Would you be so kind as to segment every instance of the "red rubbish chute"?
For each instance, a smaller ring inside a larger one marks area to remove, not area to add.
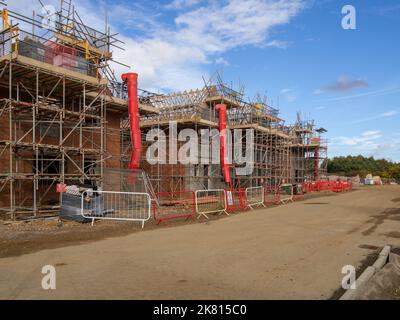
[[[225,104],[220,104],[216,105],[215,110],[219,112],[219,116],[220,122],[219,120],[220,140],[220,153],[222,170],[225,182],[229,184],[231,187],[232,181],[231,181],[227,149],[227,137],[226,132],[227,116],[226,114],[227,108]]]
[[[134,73],[127,73],[122,75],[122,81],[126,82],[128,91],[128,108],[130,124],[130,129],[132,145],[132,153],[129,168],[133,170],[139,169],[142,153],[142,143],[139,122],[138,94],[138,86],[137,84],[138,74]]]

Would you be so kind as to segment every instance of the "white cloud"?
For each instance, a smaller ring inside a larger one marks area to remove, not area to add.
[[[228,61],[221,57],[219,57],[215,60],[215,64],[219,64],[221,65],[228,66],[230,65]]]
[[[367,131],[360,134],[359,136],[349,137],[342,136],[333,138],[332,140],[333,144],[339,145],[356,147],[363,150],[368,149],[368,150],[377,146],[378,144],[374,141],[381,138],[382,136],[381,132],[376,130],[370,130],[372,131]]]
[[[289,88],[285,88],[280,91],[281,94],[285,94],[289,93],[293,91],[293,89]]]
[[[138,72],[142,80],[141,85],[145,87],[152,87],[164,90],[180,90],[203,85],[202,76],[207,76],[207,65],[213,61],[218,64],[227,64],[219,55],[235,47],[250,45],[284,46],[277,40],[269,40],[269,33],[272,28],[287,23],[305,7],[305,0],[281,0],[277,1],[265,0],[231,0],[223,2],[208,2],[192,10],[179,13],[174,20],[175,24],[168,27],[164,25],[154,29],[152,33],[145,36],[132,39],[124,35],[126,52],[116,52],[116,58],[127,64],[132,65],[132,69]]]
[[[380,137],[380,131],[374,130],[376,131],[371,130],[373,131],[367,131],[362,133],[361,136],[364,137],[369,137],[367,138],[376,137]]]
[[[297,95],[296,89],[289,88],[285,88],[281,90],[280,93],[286,98],[287,102],[292,103],[296,101],[297,101],[298,93]]]
[[[169,90],[167,89],[180,90],[199,87],[203,85],[202,76],[206,71],[201,69],[198,65],[198,61],[207,61],[203,53],[195,48],[175,45],[160,39],[144,39],[140,41],[135,41],[131,38],[121,37],[125,44],[126,51],[116,51],[115,55],[115,59],[131,65],[132,70],[139,73],[140,87],[150,90]],[[115,65],[118,73],[125,71],[123,67]]]
[[[327,91],[336,92],[345,92],[355,90],[355,89],[368,87],[368,83],[366,80],[362,79],[351,79],[346,76],[340,76],[335,82],[325,86],[320,89],[325,92]]]
[[[173,1],[166,5],[165,6],[166,9],[170,9],[177,10],[192,7],[203,1],[201,0],[173,0]]]
[[[264,47],[273,47],[281,49],[286,49],[290,44],[289,42],[285,41],[276,40],[272,40],[272,41],[267,42]]]
[[[200,44],[209,52],[221,52],[237,46],[247,45],[251,44],[254,45],[269,44],[265,41],[271,28],[280,25],[288,23],[292,17],[296,16],[305,6],[305,2],[301,0],[281,0],[277,1],[265,0],[229,0],[226,5],[221,5],[221,3],[213,2],[196,10],[184,13],[178,16],[175,21],[179,29],[178,33],[178,38],[197,46]],[[270,40],[271,45],[280,43],[276,40]]]
[[[119,32],[119,38],[125,42],[124,47],[126,51],[114,50],[114,58],[118,61],[131,66],[131,70],[139,73],[140,84],[144,89],[177,90],[186,89],[203,85],[202,76],[207,77],[210,63],[214,61],[224,63],[219,57],[225,52],[234,48],[251,45],[264,47],[271,46],[282,48],[286,46],[286,42],[271,38],[270,34],[273,28],[289,23],[291,19],[301,12],[309,1],[305,0],[237,0],[213,1],[185,0],[175,0],[169,3],[170,8],[175,7],[184,10],[168,11],[176,15],[171,25],[158,17],[163,14],[162,7],[154,14],[151,10],[135,3],[127,5],[121,4],[114,4],[100,10],[104,4],[90,0],[73,1],[77,10],[85,23],[99,30],[104,30],[105,11],[107,10],[112,32]],[[16,10],[31,15],[33,9],[40,10],[40,4],[33,5],[30,1],[17,0],[12,2]],[[117,74],[128,70],[115,64]],[[45,2],[58,6],[59,0],[50,0]]]
[[[392,134],[392,137],[383,137],[380,131],[376,130],[371,130],[360,134],[359,136],[351,137],[341,137],[333,138],[329,148],[330,154],[334,156],[347,155],[358,155],[360,154],[368,157],[373,156],[376,158],[397,159],[400,161],[398,158],[398,150],[400,146],[400,139],[396,138],[396,134]]]
[[[398,93],[400,92],[400,87],[396,86],[391,86],[393,87],[389,87],[382,89],[359,94],[350,95],[339,97],[334,98],[330,98],[318,100],[320,102],[330,102],[337,101],[352,100],[360,98],[370,97],[383,96]],[[316,90],[314,93],[318,94],[323,92]]]
[[[392,110],[392,111],[385,112],[380,115],[382,117],[389,117],[399,114],[399,111]]]
[[[390,118],[400,113],[400,112],[396,110],[392,110],[390,111],[384,112],[379,114],[375,116],[369,117],[367,118],[357,119],[348,123],[349,124],[355,124],[360,123],[377,120],[386,118]]]

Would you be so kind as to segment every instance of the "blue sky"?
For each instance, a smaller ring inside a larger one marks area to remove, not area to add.
[[[400,162],[400,129],[398,125],[400,117],[400,2],[396,0],[350,0],[346,1],[320,0],[230,0],[218,1],[186,0],[146,1],[108,0],[102,1],[84,0],[74,3],[86,22],[98,28],[104,28],[104,12],[107,11],[111,27],[127,43],[125,52],[115,51],[115,58],[132,66],[132,70],[139,72],[140,86],[144,89],[163,92],[195,88],[203,85],[202,77],[208,77],[218,70],[222,73],[226,82],[245,85],[248,96],[252,97],[258,92],[267,95],[270,103],[279,107],[283,118],[289,123],[293,122],[298,111],[307,119],[316,119],[317,125],[328,129],[327,138],[331,140],[329,156],[353,154],[388,158]],[[351,4],[356,8],[357,30],[344,30],[341,25],[343,5]],[[40,11],[40,5],[27,0],[12,1],[21,10],[31,12],[33,6]],[[57,0],[49,0],[45,4],[56,4]],[[120,67],[116,66],[118,72],[127,71]]]

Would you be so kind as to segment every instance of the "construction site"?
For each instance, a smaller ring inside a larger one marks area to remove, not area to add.
[[[8,9],[6,3],[1,3],[2,29],[0,39],[0,220],[6,224],[21,223],[38,224],[50,221],[73,223],[91,222],[93,226],[75,227],[91,239],[103,239],[95,233],[111,220],[127,223],[128,227],[117,225],[122,231],[113,231],[113,236],[126,235],[138,222],[141,230],[158,230],[160,237],[168,237],[169,228],[162,228],[164,220],[186,226],[199,234],[202,221],[221,227],[221,234],[232,228],[226,221],[247,223],[247,216],[259,223],[258,228],[275,226],[265,243],[280,242],[279,230],[288,236],[309,234],[303,241],[314,241],[312,233],[291,225],[291,221],[307,221],[315,236],[336,228],[321,205],[343,198],[343,206],[363,203],[364,199],[354,200],[352,194],[360,194],[373,201],[366,191],[358,192],[347,177],[331,180],[327,174],[328,142],[324,134],[330,129],[318,126],[318,121],[302,119],[299,112],[295,123],[288,123],[280,117],[280,110],[268,103],[269,98],[258,94],[250,99],[243,86],[237,88],[227,84],[218,72],[205,81],[202,88],[188,88],[183,92],[155,93],[137,86],[141,76],[128,67],[114,59],[114,51],[124,49],[124,44],[107,24],[102,32],[86,25],[70,0],[62,0],[52,22],[44,25],[41,14],[29,16]],[[192,279],[201,289],[192,293],[185,287],[177,294],[157,295],[138,290],[136,298],[247,298],[321,298],[311,293],[311,277],[303,279],[304,294],[285,290],[277,294],[265,295],[265,290],[255,283],[254,291],[243,294],[244,280],[227,296],[222,292],[229,291],[228,279],[213,295],[201,282],[202,272],[199,278]],[[15,244],[14,249],[2,251],[5,257],[29,253],[37,251]],[[341,282],[339,269],[329,290],[320,289],[328,299]],[[148,238],[153,234],[133,229],[144,234],[136,236],[139,244],[150,240],[157,249],[164,245]],[[272,212],[267,222],[254,217],[266,207]],[[355,265],[363,256],[362,249],[353,249]],[[42,248],[53,248],[43,232],[39,241],[47,244]],[[124,66],[126,72],[118,75],[112,68],[116,65]],[[317,229],[316,215],[321,213],[326,219]],[[59,297],[76,297],[76,291],[64,291]],[[361,217],[355,217],[348,226],[355,229]],[[175,267],[191,279],[184,265]],[[86,297],[94,298],[105,297],[91,291]],[[184,243],[183,235],[175,233],[176,241]],[[196,133],[196,145],[189,139],[190,133]],[[351,219],[344,207],[340,217]],[[205,243],[218,242],[214,234]],[[386,198],[390,193],[378,193],[377,197]],[[178,159],[182,155],[190,157],[186,162]],[[285,219],[285,227],[278,226],[280,219]],[[294,209],[294,220],[286,216]],[[341,248],[340,235],[334,242]],[[377,248],[387,243],[380,238]],[[136,283],[145,286],[144,280],[136,279]],[[275,278],[270,286],[279,286]],[[124,291],[121,297],[133,297]],[[82,237],[75,234],[68,241]],[[166,286],[174,286],[165,279]],[[52,240],[52,231],[46,235]],[[6,295],[0,288],[0,297]]]
[[[1,137],[0,166],[1,196],[0,200],[2,217],[9,219],[23,219],[59,213],[61,197],[56,191],[56,185],[78,185],[87,184],[102,188],[106,191],[135,191],[126,179],[126,170],[142,170],[143,174],[137,172],[146,182],[141,190],[149,193],[153,200],[158,194],[213,189],[243,190],[249,187],[263,187],[270,192],[277,192],[282,184],[300,184],[326,179],[327,142],[320,135],[326,130],[317,128],[312,121],[302,122],[300,117],[295,125],[287,125],[279,116],[278,110],[266,104],[260,96],[252,102],[246,101],[244,89],[237,91],[225,85],[218,75],[205,84],[203,88],[168,94],[154,94],[137,88],[137,75],[123,80],[115,75],[110,66],[113,50],[123,49],[123,44],[108,30],[102,32],[85,25],[69,1],[62,1],[53,29],[43,28],[40,16],[27,17],[3,8],[3,28],[1,42]],[[207,156],[201,155],[201,164],[148,164],[145,157],[147,147],[145,137],[152,128],[164,130],[168,139],[170,122],[175,122],[178,130],[191,128],[200,134],[201,129],[215,130],[221,128],[222,116],[226,130],[243,131],[243,142],[246,136],[245,129],[254,129],[253,171],[247,176],[234,176],[235,163],[225,163],[213,164],[211,151]],[[132,106],[128,108],[128,85],[131,89]],[[218,105],[224,105],[224,114],[217,110]]]

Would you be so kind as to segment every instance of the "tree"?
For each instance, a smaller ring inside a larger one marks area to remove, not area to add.
[[[364,177],[368,174],[376,175],[392,179],[399,179],[398,172],[400,169],[400,165],[392,162],[385,159],[379,159],[377,160],[372,157],[366,157],[360,155],[356,156],[336,157],[328,161],[328,173],[348,176],[352,176],[359,175],[362,177]]]
[[[400,164],[393,164],[383,173],[382,177],[389,179],[393,179],[397,181],[398,182],[400,182]]]

